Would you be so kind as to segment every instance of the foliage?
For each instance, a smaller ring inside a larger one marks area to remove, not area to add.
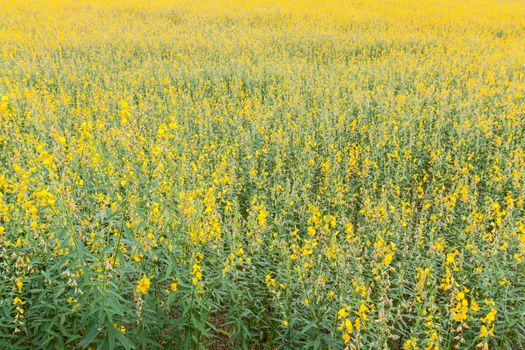
[[[124,1],[3,1],[0,5],[0,329],[0,349],[138,349],[171,348],[200,349],[474,349],[525,349],[525,213],[524,209],[525,129],[525,4],[521,1],[340,0],[322,1]]]

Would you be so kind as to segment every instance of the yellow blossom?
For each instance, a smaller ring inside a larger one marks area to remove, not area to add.
[[[138,294],[147,294],[151,284],[150,279],[145,276],[143,276],[139,281],[137,285],[136,290]]]

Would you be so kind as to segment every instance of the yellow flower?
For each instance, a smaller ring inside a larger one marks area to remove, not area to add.
[[[268,213],[264,207],[263,205],[256,207],[259,209],[259,213],[257,217],[257,220],[260,227],[265,228],[266,228],[266,221],[268,214]]]
[[[344,324],[345,328],[346,326],[347,332],[347,333],[351,334],[353,331],[353,326],[351,321],[349,320],[351,319],[345,319]]]
[[[202,268],[198,263],[194,263],[193,266],[192,271],[190,274],[191,277],[192,275],[192,284],[195,286],[197,286],[202,278],[202,273],[203,269]]]
[[[349,314],[347,310],[343,308],[339,310],[338,313],[337,319],[339,320],[340,319],[348,316]]]
[[[483,321],[488,323],[489,324],[493,323],[495,319],[495,315],[497,312],[498,311],[494,308],[491,308],[489,314],[488,312],[484,320]]]
[[[178,288],[178,284],[176,282],[172,282],[170,286],[172,291],[173,292],[177,291]]]
[[[24,301],[17,296],[17,297],[14,298],[13,303],[15,305],[24,305],[25,303]]]
[[[17,279],[16,281],[16,285],[18,290],[18,293],[22,293],[23,289],[23,281],[22,283],[21,279]]]
[[[412,339],[408,339],[404,344],[404,346],[403,346],[405,350],[416,350],[418,349],[417,344],[417,340],[413,338]]]
[[[342,337],[343,337],[344,342],[346,343],[350,341],[350,335],[348,333],[344,333]]]
[[[486,337],[489,333],[489,332],[486,326],[482,324],[480,332],[480,337]]]
[[[393,256],[393,253],[389,253],[385,255],[384,260],[384,265],[388,266],[389,265],[391,264]]]
[[[479,306],[474,299],[472,299],[471,304],[471,308],[472,312],[476,312],[480,310],[480,307]]]
[[[137,293],[142,294],[147,294],[151,284],[150,279],[145,276],[138,282],[136,289]]]
[[[125,326],[121,326],[119,327],[118,323],[114,323],[113,325],[115,329],[116,329],[123,334],[127,333],[126,332],[126,328]]]

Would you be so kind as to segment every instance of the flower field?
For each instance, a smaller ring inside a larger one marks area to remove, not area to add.
[[[525,349],[525,3],[521,0],[294,0],[154,0],[2,0],[0,12],[0,349],[410,349]]]

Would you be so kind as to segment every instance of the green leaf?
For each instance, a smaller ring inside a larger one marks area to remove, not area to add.
[[[122,333],[118,331],[117,330],[116,334],[118,342],[127,350],[134,349],[135,347],[135,345]]]
[[[79,343],[80,348],[85,348],[96,338],[100,331],[101,330],[96,323],[92,323],[86,334]]]

